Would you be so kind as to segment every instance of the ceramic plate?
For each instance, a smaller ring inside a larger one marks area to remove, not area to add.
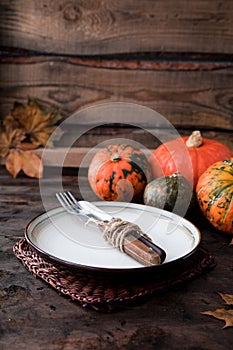
[[[127,255],[112,247],[109,243],[105,242],[99,229],[95,224],[91,223],[87,224],[85,216],[68,214],[63,208],[56,208],[40,215],[32,220],[28,225],[25,232],[25,236],[29,244],[40,254],[57,263],[65,265],[74,268],[79,268],[98,271],[129,271],[143,269],[159,268],[173,263],[185,259],[195,252],[200,243],[201,237],[199,230],[191,223],[185,219],[174,214],[160,209],[144,205],[115,202],[96,202],[95,204],[101,209],[112,215],[135,223],[141,227],[141,229],[153,239],[154,243],[166,251],[166,258],[162,265],[146,267],[142,265]]]

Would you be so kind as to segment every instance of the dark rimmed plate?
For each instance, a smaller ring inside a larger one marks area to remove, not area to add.
[[[201,240],[201,235],[198,229],[189,221],[175,214],[156,208],[148,206],[136,204],[116,202],[96,202],[95,205],[115,217],[119,217],[126,220],[134,222],[140,226],[142,230],[150,236],[156,244],[165,250],[167,255],[163,264],[154,266],[146,267],[142,265],[127,255],[114,248],[103,239],[100,231],[94,223],[86,224],[86,218],[82,216],[69,214],[63,208],[55,208],[34,218],[27,226],[25,232],[25,236],[28,243],[40,254],[44,257],[57,264],[62,264],[68,267],[78,269],[83,269],[88,272],[135,273],[158,271],[166,267],[173,267],[176,263],[180,264],[194,253],[197,249]]]

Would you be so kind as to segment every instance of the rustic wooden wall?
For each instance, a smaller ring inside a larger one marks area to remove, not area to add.
[[[232,132],[233,128],[233,0],[227,0],[89,0],[2,0],[0,4],[0,26],[1,36],[0,59],[0,116],[9,112],[15,99],[24,103],[28,96],[36,98],[45,104],[54,104],[59,107],[65,117],[82,108],[99,103],[117,101],[131,102],[150,107],[161,113],[165,117],[182,133],[198,128],[206,134],[223,141],[233,148]]]

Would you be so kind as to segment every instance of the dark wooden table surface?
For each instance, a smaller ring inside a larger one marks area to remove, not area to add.
[[[204,311],[224,308],[225,304],[218,293],[224,293],[233,294],[232,274],[233,270],[233,245],[229,245],[230,240],[228,236],[221,234],[211,227],[198,211],[193,213],[191,219],[201,231],[203,239],[202,245],[207,248],[216,258],[216,267],[212,270],[193,280],[165,292],[159,293],[142,302],[130,305],[115,313],[102,313],[84,308],[77,303],[60,295],[40,279],[34,278],[14,255],[12,249],[14,245],[24,234],[25,227],[32,218],[44,211],[40,193],[39,181],[21,175],[13,180],[1,166],[0,185],[0,201],[1,205],[0,218],[0,303],[1,307],[0,346],[1,350],[20,349],[34,350],[41,349],[64,349],[68,350],[75,349],[145,349],[208,349],[225,350],[232,349],[233,339],[233,327],[223,328],[225,322],[200,313]],[[64,188],[72,190],[77,196],[81,196],[77,188],[77,175],[66,175],[63,179]],[[56,189],[56,172],[47,177],[48,196],[54,196]],[[87,186],[84,191],[89,191]]]

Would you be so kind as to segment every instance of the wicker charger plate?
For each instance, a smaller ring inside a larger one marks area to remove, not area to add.
[[[175,271],[166,272],[161,276],[155,276],[144,279],[104,279],[100,275],[93,273],[88,274],[80,270],[73,270],[61,265],[55,265],[43,258],[33,250],[23,237],[13,248],[14,254],[33,275],[40,278],[55,289],[61,294],[71,298],[85,307],[89,307],[98,311],[109,312],[121,308],[129,303],[138,301],[157,292],[168,289],[199,276],[199,275],[212,269],[215,265],[214,257],[209,254],[206,250],[200,248],[184,263]]]

